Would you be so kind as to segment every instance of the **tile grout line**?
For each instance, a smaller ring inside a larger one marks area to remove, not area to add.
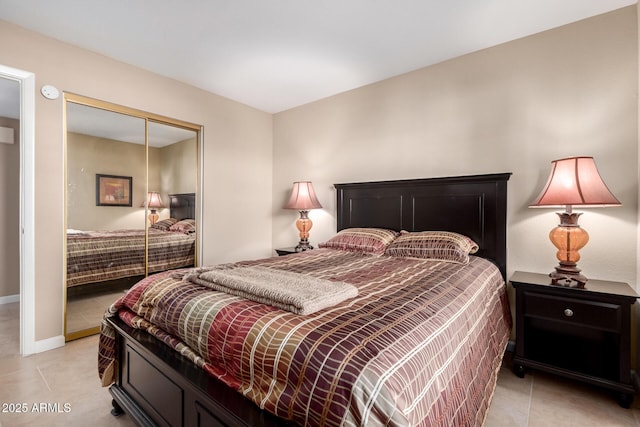
[[[527,411],[527,415],[526,422],[527,427],[530,425],[531,411],[532,402],[533,398],[533,391],[535,379],[535,376],[532,375],[532,378],[530,386],[529,399]]]
[[[44,382],[46,386],[49,391],[52,391],[44,375],[40,369],[39,366],[36,366],[36,368],[41,377]]]

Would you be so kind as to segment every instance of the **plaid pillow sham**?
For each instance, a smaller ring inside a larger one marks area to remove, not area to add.
[[[157,229],[163,231],[169,231],[170,227],[176,223],[178,219],[172,218],[166,218],[168,219],[161,220],[150,226],[150,228]]]
[[[195,220],[193,219],[185,219],[180,221],[179,221],[172,225],[169,229],[169,231],[180,232],[187,234],[192,233],[196,231]]]
[[[443,231],[425,231],[421,232],[401,232],[399,236],[390,244],[385,253],[387,255],[399,257],[408,257],[439,260],[464,264],[469,263],[469,255],[478,251],[478,246],[473,240],[468,237],[458,233]]]
[[[349,228],[339,232],[331,239],[318,245],[321,248],[331,248],[354,252],[375,254],[380,255],[384,254],[389,244],[400,234],[392,230],[377,228]]]

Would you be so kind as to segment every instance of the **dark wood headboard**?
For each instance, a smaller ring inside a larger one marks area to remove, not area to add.
[[[360,227],[376,227],[396,230],[417,231],[435,230],[442,231],[452,231],[469,236],[480,246],[476,255],[492,260],[506,278],[506,229],[507,183],[511,173],[374,182],[335,184],[337,191],[337,231],[347,228]]]
[[[170,202],[170,217],[175,218],[179,220],[186,219],[195,219],[195,193],[184,193],[180,194],[169,194]]]

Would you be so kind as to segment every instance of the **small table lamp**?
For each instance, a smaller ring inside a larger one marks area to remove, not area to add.
[[[578,251],[586,245],[589,239],[588,233],[578,225],[578,219],[581,214],[572,212],[572,205],[594,207],[621,206],[620,202],[609,190],[599,174],[594,161],[593,157],[571,157],[552,161],[552,170],[546,185],[538,197],[528,207],[540,207],[565,206],[565,212],[557,212],[560,219],[560,224],[550,231],[549,237],[551,241],[558,250],[556,254],[559,264],[550,275],[553,284],[583,288],[588,280],[577,266],[580,256]]]
[[[294,182],[291,195],[288,201],[284,207],[286,209],[294,209],[299,211],[300,217],[296,222],[296,226],[299,231],[300,240],[295,249],[297,253],[310,249],[313,249],[308,240],[309,236],[309,231],[312,227],[312,222],[308,217],[308,213],[310,209],[322,208],[322,207],[316,196],[312,183],[308,181]]]
[[[157,192],[148,192],[146,200],[140,207],[145,207],[145,203],[148,208],[150,212],[148,216],[149,220],[152,225],[158,221],[159,217],[156,211],[159,208],[163,208],[164,206],[160,194]]]

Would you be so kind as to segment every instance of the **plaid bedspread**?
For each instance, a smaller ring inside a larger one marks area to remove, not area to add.
[[[117,230],[113,231],[87,231],[80,234],[67,234],[67,282],[68,287],[145,274],[145,237],[144,230]],[[149,271],[154,272],[194,265],[195,249],[195,234],[189,234],[149,229]]]
[[[300,254],[220,266],[227,269],[242,265],[260,265],[353,284],[360,290],[357,297],[308,316],[302,316],[208,289],[180,279],[180,275],[168,272],[145,278],[111,306],[105,317],[117,315],[129,325],[148,331],[269,412],[302,425],[479,426],[483,423],[494,389],[511,325],[505,285],[497,268],[484,259],[472,257],[469,265],[382,256],[368,256],[330,249],[318,249]],[[113,382],[114,332],[103,322],[99,352],[99,373],[105,386]]]

